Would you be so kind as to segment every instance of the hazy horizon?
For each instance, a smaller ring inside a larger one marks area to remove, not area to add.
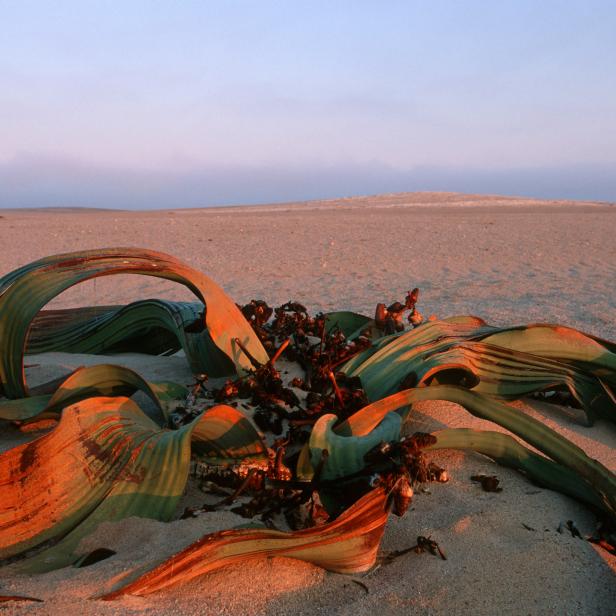
[[[169,209],[281,203],[405,192],[452,192],[526,197],[541,199],[562,199],[616,202],[616,174],[610,167],[581,169],[577,177],[571,169],[524,169],[493,172],[481,170],[424,168],[408,172],[373,165],[314,169],[286,168],[224,168],[189,171],[182,174],[160,171],[134,171],[119,169],[100,169],[79,165],[53,163],[45,165],[4,168],[0,167],[0,209],[55,207],[85,207],[113,209]]]
[[[0,4],[0,208],[49,207],[168,208],[295,201],[392,192],[437,191],[503,194],[541,198],[616,201],[616,6],[609,2],[444,2],[430,5],[420,2],[259,3],[155,2],[137,1],[121,6],[105,2],[25,1]]]

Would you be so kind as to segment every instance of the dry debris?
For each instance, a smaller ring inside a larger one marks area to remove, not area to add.
[[[471,480],[480,483],[483,490],[487,492],[501,492],[503,487],[499,487],[500,480],[494,475],[487,475],[481,474],[479,475],[474,475],[470,477]]]

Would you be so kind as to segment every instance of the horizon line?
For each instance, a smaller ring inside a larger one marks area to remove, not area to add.
[[[497,201],[502,200],[510,202],[499,206],[515,205],[527,207],[533,204],[554,206],[563,205],[606,207],[616,206],[616,201],[606,200],[537,197],[519,194],[479,193],[473,192],[423,190],[415,191],[382,192],[367,194],[346,195],[309,199],[252,202],[190,206],[140,208],[88,206],[72,206],[50,205],[14,207],[0,205],[0,212],[27,212],[48,211],[79,212],[86,211],[97,212],[146,212],[187,211],[269,207],[299,207],[319,204],[337,206],[349,202],[355,202],[356,206],[373,206],[378,204],[358,203],[363,200],[390,199],[409,197],[426,196],[436,197],[441,196],[458,197],[459,200],[428,203],[421,202],[379,204],[383,207],[483,207],[496,204],[488,202],[483,204],[463,205],[459,202],[468,201],[470,196],[480,200]],[[524,205],[517,201],[532,202]]]

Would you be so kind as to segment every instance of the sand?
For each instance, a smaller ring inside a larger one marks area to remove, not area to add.
[[[421,287],[420,308],[425,315],[476,314],[495,324],[556,322],[616,340],[616,207],[595,203],[553,202],[442,193],[422,193],[297,204],[164,212],[72,211],[2,211],[0,274],[50,253],[107,246],[140,246],[172,253],[213,277],[238,303],[261,297],[274,304],[296,298],[313,310],[345,308],[371,313],[377,301],[401,300],[409,287]],[[571,499],[534,486],[521,476],[474,454],[439,452],[432,457],[452,475],[449,484],[430,484],[429,493],[418,494],[405,518],[390,518],[382,546],[383,553],[412,545],[418,535],[433,535],[449,557],[445,562],[429,554],[407,554],[361,578],[365,588],[348,578],[288,559],[272,559],[232,567],[148,598],[129,597],[110,604],[89,600],[136,567],[152,565],[209,531],[239,523],[231,513],[217,514],[168,524],[132,519],[100,528],[84,547],[112,547],[119,554],[87,569],[65,569],[35,577],[17,576],[11,568],[0,569],[0,594],[26,594],[46,600],[40,604],[9,604],[5,613],[142,614],[146,613],[227,614],[299,613],[374,614],[412,613],[611,614],[616,603],[616,559],[585,541],[556,532],[561,521],[573,520],[584,536],[594,530],[595,516]],[[190,298],[179,286],[144,277],[121,276],[83,284],[54,300],[55,307],[122,303],[145,297]],[[616,471],[616,428],[601,421],[591,429],[579,426],[577,413],[535,401],[521,401],[515,405],[554,427],[607,466]],[[417,410],[413,429],[488,425],[453,404],[423,403]],[[188,383],[192,379],[182,357],[158,358],[124,354],[113,360],[138,369],[146,378],[169,378]],[[47,353],[27,360],[39,366],[29,372],[32,382],[99,358]],[[480,472],[499,475],[504,489],[500,494],[485,493],[468,477]],[[31,437],[6,428],[0,435],[0,451]]]

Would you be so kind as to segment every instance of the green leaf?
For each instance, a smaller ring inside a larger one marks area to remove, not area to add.
[[[376,400],[395,393],[404,385],[408,387],[433,383],[454,384],[507,399],[514,399],[534,392],[566,387],[583,407],[590,425],[597,415],[616,421],[616,402],[609,384],[616,384],[616,356],[600,342],[570,328],[542,325],[495,329],[473,318],[457,318],[429,323],[415,329],[379,342],[368,352],[352,359],[341,368],[347,375],[359,377],[369,399]]]
[[[23,371],[23,356],[30,324],[40,309],[52,299],[75,284],[98,277],[116,274],[140,274],[173,280],[187,286],[205,306],[205,326],[219,353],[210,363],[199,367],[201,372],[240,372],[251,367],[251,363],[234,341],[237,337],[258,361],[267,362],[268,356],[258,338],[237,307],[211,279],[171,256],[146,250],[128,249],[104,249],[58,255],[37,261],[0,278],[0,337],[3,347],[0,357],[0,381],[6,396],[12,398],[26,397],[27,391]]]
[[[409,366],[416,377],[417,385],[434,383],[461,385],[478,392],[507,399],[516,399],[533,392],[567,388],[585,411],[589,425],[593,423],[595,416],[600,415],[616,421],[616,408],[609,391],[595,375],[583,371],[574,365],[481,342],[464,342],[450,348],[409,361]]]
[[[366,316],[349,311],[338,311],[325,314],[325,331],[328,335],[337,329],[341,331],[347,339],[351,341],[358,337],[365,329],[374,329],[374,320]]]
[[[457,403],[477,417],[491,421],[511,432],[564,467],[572,471],[589,484],[599,497],[605,510],[616,519],[616,476],[603,465],[586,455],[583,450],[555,431],[533,418],[493,398],[455,386],[439,385],[405,390],[370,405],[354,414],[337,428],[338,433],[359,436],[365,434],[379,424],[387,414],[397,410],[405,421],[409,414],[410,405],[423,400],[443,400]]]
[[[53,395],[34,396],[16,400],[0,401],[0,418],[6,420],[21,421],[33,418],[43,413],[58,416],[64,407],[94,396],[131,396],[137,391],[143,391],[162,413],[166,415],[162,401],[187,397],[188,391],[184,386],[169,382],[149,383],[133,370],[122,366],[110,364],[100,364],[89,367],[82,367],[76,370],[61,384]]]
[[[83,318],[69,318],[73,310],[55,311],[42,311],[34,320],[27,344],[27,353],[39,353],[55,351],[90,354],[110,354],[128,352],[155,354],[169,354],[183,349],[193,372],[202,372],[205,365],[211,377],[224,376],[230,372],[226,362],[220,358],[220,352],[203,326],[204,304],[197,302],[176,302],[164,300],[149,299],[135,302],[123,307],[114,307],[102,312],[92,307],[78,309]]]
[[[183,492],[188,477],[192,440],[200,453],[214,456],[210,462],[228,461],[267,460],[267,450],[256,430],[240,411],[223,405],[207,410],[190,424],[176,431],[162,430],[148,418],[134,402],[126,398],[97,397],[88,399],[65,409],[59,424],[53,431],[32,442],[14,448],[0,455],[0,558],[13,557],[35,548],[41,549],[50,544],[58,543],[24,563],[24,570],[45,571],[72,563],[80,555],[73,553],[81,539],[94,530],[100,522],[120,519],[134,515],[162,520],[170,519]]]
[[[321,417],[315,424],[310,436],[309,444],[311,464],[314,469],[318,467],[325,450],[327,450],[328,454],[320,475],[321,480],[327,481],[351,475],[365,467],[364,455],[382,442],[394,441],[400,439],[401,417],[395,413],[389,413],[369,432],[361,436],[344,436],[337,433],[333,427],[338,419],[336,415],[329,414]]]
[[[483,342],[504,347],[510,349],[572,363],[583,369],[587,369],[597,376],[602,377],[612,384],[616,386],[616,353],[612,352],[606,343],[569,327],[538,324],[514,328],[509,328],[484,338]]]
[[[523,473],[535,483],[543,487],[566,494],[588,504],[597,509],[605,510],[605,505],[603,501],[592,487],[575,473],[559,464],[530,450],[509,435],[498,432],[466,429],[447,429],[432,433],[437,439],[436,444],[426,447],[426,450],[446,449],[471,450],[489,457],[501,465],[515,469]]]
[[[352,377],[357,375],[360,379],[370,401],[376,400],[397,390],[401,382],[410,372],[409,362],[427,352],[433,353],[439,350],[443,350],[465,339],[492,332],[497,330],[476,317],[453,317],[455,318],[429,322],[406,332],[389,336],[378,341],[370,348],[356,356],[341,367],[341,371]]]

